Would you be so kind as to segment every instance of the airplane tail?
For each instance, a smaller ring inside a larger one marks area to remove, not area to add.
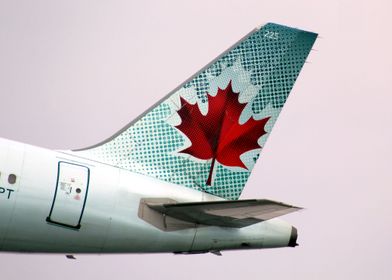
[[[185,186],[203,191],[228,199],[238,199],[280,112],[307,57],[318,34],[271,23],[254,30],[244,38],[166,96],[156,104],[109,139],[92,147],[74,151],[81,156]]]

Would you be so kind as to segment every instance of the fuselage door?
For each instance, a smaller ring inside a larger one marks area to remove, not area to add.
[[[59,162],[58,167],[58,174],[54,198],[49,216],[47,218],[48,222],[76,229],[81,228],[81,222],[87,198],[88,192],[90,171],[88,167],[76,164],[65,162]]]

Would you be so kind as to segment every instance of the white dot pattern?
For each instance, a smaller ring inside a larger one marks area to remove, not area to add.
[[[139,119],[116,137],[97,147],[79,151],[84,156],[109,164],[195,189],[202,190],[227,199],[238,199],[263,146],[292,88],[295,81],[316,38],[317,34],[274,24],[266,24],[264,27],[254,32],[203,71],[199,73],[190,81],[185,84],[177,91],[173,93],[164,101]],[[192,88],[196,98],[200,101],[199,106],[208,106],[208,94],[216,94],[217,87],[226,84],[231,80],[233,89],[241,94],[246,91],[251,92],[256,91],[249,101],[248,118],[252,116],[256,119],[271,117],[266,126],[267,133],[258,142],[261,148],[242,155],[241,159],[249,169],[225,167],[217,162],[212,187],[206,184],[212,161],[202,161],[187,155],[177,154],[189,140],[167,120],[177,112],[169,100],[178,94],[181,89]]]

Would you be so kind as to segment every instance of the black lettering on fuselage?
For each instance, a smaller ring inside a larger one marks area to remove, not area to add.
[[[0,195],[4,194],[8,197],[6,198],[9,199],[11,198],[11,193],[15,192],[14,191],[13,189],[10,189],[6,188],[8,189],[1,187],[0,188]],[[7,191],[8,193],[5,192]]]
[[[8,197],[6,198],[10,199],[11,193],[15,191],[11,189],[7,189],[8,193]]]

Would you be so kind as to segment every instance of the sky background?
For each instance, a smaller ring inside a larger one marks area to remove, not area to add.
[[[110,136],[258,25],[269,21],[320,33],[321,37],[316,43],[281,114],[246,187],[241,198],[270,198],[303,207],[307,209],[284,217],[299,229],[299,247],[256,251],[224,252],[222,258],[213,255],[175,256],[171,254],[150,255],[76,255],[77,261],[68,260],[62,255],[44,255],[0,254],[0,278],[8,279],[218,279],[391,279],[392,275],[392,147],[392,77],[391,1],[313,1],[248,0],[234,1],[70,1],[37,1],[0,0],[0,137],[54,149],[80,148],[94,144]]]

